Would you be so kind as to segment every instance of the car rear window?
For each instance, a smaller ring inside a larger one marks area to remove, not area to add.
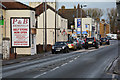
[[[101,38],[101,40],[105,41],[106,40],[108,39],[106,38]]]
[[[86,38],[86,41],[93,41],[95,39],[93,38]]]

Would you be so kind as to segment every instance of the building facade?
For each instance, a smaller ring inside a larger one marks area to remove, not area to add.
[[[104,22],[100,22],[99,26],[100,24],[100,34],[102,38],[105,37],[107,36],[105,35],[110,33],[110,24],[108,24]]]
[[[82,25],[82,33],[83,37],[96,37],[97,39],[97,24],[94,19],[90,18],[82,18],[82,20],[81,22],[81,18],[75,18],[75,28],[77,32],[76,34],[79,36],[81,36],[81,27],[78,27]],[[78,25],[79,21],[77,20],[80,20],[80,25]],[[82,23],[82,24],[81,25],[81,23]]]
[[[67,33],[67,19],[64,19],[61,15],[57,14],[57,13],[54,8],[50,7],[52,6],[47,5],[46,10],[46,15],[45,14],[44,7],[43,8],[44,3],[40,4],[40,5],[36,7],[36,13],[37,27],[37,37],[36,35],[37,39],[36,37],[37,45],[42,44],[40,45],[44,45],[46,43],[44,42],[47,41],[47,44],[53,45],[55,42],[55,25],[56,27],[56,41],[67,41],[68,38]],[[45,39],[45,16],[46,16],[46,27],[47,31],[46,34],[47,40],[46,41]]]
[[[24,17],[29,17],[30,19],[30,31],[31,29],[30,34],[30,42],[31,46],[27,48],[16,48],[16,53],[19,54],[33,55],[36,54],[36,36],[35,21],[35,9],[32,8],[22,3],[18,2],[14,1],[16,2],[2,2],[2,6],[3,4],[6,8],[4,12],[6,13],[4,13],[5,15],[4,20],[3,35],[4,38],[9,38],[11,43],[11,25],[10,21],[11,17],[19,17],[17,18]],[[11,44],[10,47],[10,52],[11,54],[14,53],[14,48],[11,47]]]
[[[120,23],[120,0],[117,0],[116,4],[117,6],[117,18],[118,28],[120,31],[120,25],[119,27]]]
[[[68,29],[71,29],[71,25],[75,25],[74,22],[74,18],[82,18],[80,17],[85,18],[86,16],[85,12],[82,8],[81,10],[79,3],[76,9],[76,6],[73,7],[75,8],[67,9],[64,7],[66,6],[62,6],[61,9],[58,10],[58,11],[61,15],[67,19],[68,19]],[[81,15],[82,15],[82,16],[81,17]]]
[[[4,27],[5,27],[4,23],[5,25],[5,19],[4,21],[5,17],[5,9],[6,7],[1,4],[0,7],[0,54],[2,54],[2,41],[4,35],[5,37]]]

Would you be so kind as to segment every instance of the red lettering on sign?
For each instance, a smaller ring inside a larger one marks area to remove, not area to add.
[[[28,23],[28,19],[24,19],[24,20],[23,24],[27,24]]]
[[[18,24],[21,24],[23,22],[20,20],[19,19]]]
[[[14,25],[16,21],[17,23],[17,19],[13,19],[13,23]]]

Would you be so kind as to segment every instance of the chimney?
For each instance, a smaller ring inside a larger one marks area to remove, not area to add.
[[[80,5],[78,3],[77,9],[81,8],[80,7]]]
[[[76,6],[74,6],[74,9],[76,9]]]
[[[64,4],[61,8],[61,9],[65,9],[65,8]]]

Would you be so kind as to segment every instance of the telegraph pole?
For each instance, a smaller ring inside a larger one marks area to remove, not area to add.
[[[81,41],[82,39],[82,8],[83,6],[81,4]]]
[[[56,41],[56,12],[57,14],[56,5],[56,0],[55,3],[55,43]]]
[[[45,3],[43,1],[43,51],[45,51],[45,35],[44,28],[45,30],[44,25],[44,15],[45,7]]]
[[[47,14],[46,9],[47,11],[46,7],[47,8],[46,0],[45,1],[45,53],[47,50],[47,15],[46,17]]]

